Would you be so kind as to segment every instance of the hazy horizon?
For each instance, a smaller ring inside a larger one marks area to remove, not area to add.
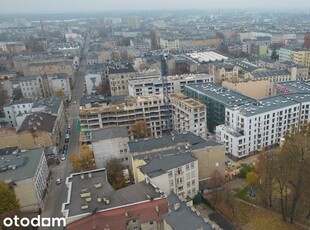
[[[127,11],[160,10],[197,10],[220,9],[246,9],[269,10],[298,10],[296,9],[310,10],[310,0],[304,0],[287,1],[275,0],[271,1],[265,0],[256,1],[242,0],[194,0],[190,1],[178,0],[113,0],[106,0],[102,1],[98,0],[51,0],[0,0],[0,12],[6,14],[15,14],[19,13],[23,14],[34,13],[38,14],[43,13],[89,12],[112,11]]]

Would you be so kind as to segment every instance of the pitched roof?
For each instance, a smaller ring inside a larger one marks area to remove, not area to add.
[[[126,127],[111,127],[109,128],[104,128],[92,131],[92,142],[96,142],[102,140],[111,139],[121,137],[128,137],[128,132]]]

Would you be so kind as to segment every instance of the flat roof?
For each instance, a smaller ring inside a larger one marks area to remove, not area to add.
[[[224,56],[212,51],[208,51],[210,52],[199,52],[189,53],[186,55],[193,59],[199,62],[199,63],[206,62],[217,61],[226,60],[229,58],[225,56]]]
[[[286,93],[310,93],[310,84],[304,82],[298,81],[293,81],[289,82],[277,83],[275,87],[280,90],[287,90]]]
[[[140,167],[141,172],[142,172],[152,178],[163,174],[168,172],[170,170],[181,166],[195,161],[197,160],[196,158],[186,153],[182,153],[184,154],[178,154],[165,156],[158,158],[156,158],[149,160],[147,164]]]
[[[198,84],[186,85],[185,87],[193,90],[197,92],[202,95],[204,95],[213,99],[225,105],[226,106],[232,106],[241,105],[250,102],[254,102],[255,100],[249,97],[243,95],[234,91],[232,91],[222,86],[211,83],[206,83],[202,84]]]
[[[96,142],[102,140],[111,139],[121,137],[128,137],[128,132],[126,127],[111,127],[109,128],[104,128],[92,131],[92,142]]]
[[[50,97],[48,98],[43,98],[35,100],[34,105],[33,103],[32,111],[40,111],[49,113],[53,115],[57,115],[63,100],[63,98],[61,97]]]
[[[275,76],[290,75],[292,74],[287,70],[267,70],[265,71],[256,71],[251,73],[251,75],[255,78],[262,78]]]
[[[82,214],[91,213],[95,210],[103,210],[113,208],[124,205],[127,205],[143,201],[149,200],[149,197],[153,198],[157,198],[163,196],[158,192],[156,192],[155,188],[150,184],[145,183],[147,182],[141,182],[115,191],[107,180],[107,174],[106,169],[102,168],[95,170],[72,174],[67,178],[67,183],[69,183],[68,197],[66,202],[62,205],[64,206],[62,211],[69,210],[68,217],[70,217]],[[85,198],[81,198],[81,194],[86,192],[90,192],[91,201],[86,202]],[[105,198],[109,200],[108,204],[104,202],[98,202],[97,199],[98,197]],[[87,203],[89,207],[84,210],[81,209],[81,206]],[[84,179],[80,178],[84,173]],[[95,184],[98,185],[96,189]]]
[[[44,151],[42,148],[37,148],[39,149],[34,149],[26,151],[19,152],[15,154],[11,154],[3,156],[1,156],[0,161],[0,179],[5,181],[6,180],[20,181],[25,179],[34,177],[38,167],[38,165]]]

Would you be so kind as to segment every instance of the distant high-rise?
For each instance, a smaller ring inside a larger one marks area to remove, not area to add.
[[[139,16],[130,16],[132,17],[128,17],[127,20],[127,24],[130,29],[140,29],[141,27],[141,20]]]
[[[304,47],[310,49],[310,32],[309,32],[305,34],[304,41]]]

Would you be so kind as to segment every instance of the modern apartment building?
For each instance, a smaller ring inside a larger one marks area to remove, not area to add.
[[[226,108],[225,115],[225,124],[216,127],[216,132],[218,139],[224,143],[226,147],[226,153],[237,158],[241,158],[261,150],[271,147],[280,143],[280,139],[283,138],[286,133],[290,131],[292,126],[299,128],[302,123],[310,121],[309,113],[310,101],[310,94],[306,93],[296,93],[290,94],[276,96],[260,100],[252,103],[239,106]]]
[[[163,93],[162,79],[161,75],[157,77],[152,77],[141,79],[142,78],[133,79],[128,81],[128,90],[130,96],[150,96],[159,95]],[[211,82],[212,84],[214,81],[214,76],[206,74],[185,74],[181,75],[167,76],[167,85],[168,93],[178,93],[183,92],[185,85],[192,84],[198,84]]]
[[[225,120],[225,109],[226,107],[242,105],[248,103],[252,102],[255,100],[248,97],[215,84],[209,83],[205,84],[186,85],[184,90],[184,94],[201,102],[202,103],[207,105],[207,126],[208,132],[214,133],[216,125],[224,124]]]
[[[96,107],[80,109],[80,114],[81,130],[84,131],[94,130],[105,127],[124,126],[129,130],[134,123],[139,120],[144,120],[151,132],[151,136],[161,136],[166,133],[166,115],[164,107],[163,96],[158,94],[157,96],[143,97],[126,97],[126,103],[111,104],[104,107]],[[171,101],[170,106],[170,116],[172,127],[182,132],[192,131],[196,134],[205,138],[206,136],[206,129],[205,124],[206,120],[205,113],[206,109],[204,105],[194,100],[178,94],[173,94],[169,97]],[[180,111],[182,114],[173,113],[172,111]],[[189,119],[193,117],[194,118],[191,122]]]
[[[183,94],[179,93],[173,93],[169,95],[171,107],[172,117],[172,127],[176,132],[181,133],[187,132],[189,131],[195,134],[200,136],[205,139],[207,138],[207,109],[206,105],[198,101]]]

